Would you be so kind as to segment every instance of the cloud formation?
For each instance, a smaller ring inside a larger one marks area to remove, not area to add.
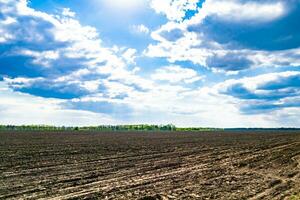
[[[147,27],[143,24],[139,24],[141,25],[136,25],[132,26],[132,28],[133,32],[145,34],[149,34],[150,31],[148,27]]]
[[[182,18],[183,15],[178,14],[177,21],[168,16],[173,14],[172,10],[173,4],[186,5],[184,1],[176,0],[169,4],[169,9],[163,7],[167,5],[154,4],[153,8],[158,12],[163,12],[169,20],[167,23],[152,33],[152,38],[158,42],[155,44],[150,44],[145,52],[146,56],[166,58],[171,62],[182,61],[190,61],[197,65],[218,71],[240,71],[248,69],[269,66],[299,66],[300,60],[300,42],[299,37],[300,33],[299,26],[299,19],[300,1],[290,1],[274,0],[263,2],[259,1],[237,0],[207,0],[200,6],[195,6],[193,1],[191,9],[198,11],[189,19]],[[177,6],[178,13],[185,13],[187,9],[184,7]]]
[[[268,0],[263,2],[256,0],[164,0],[150,0],[148,7],[161,18],[161,24],[148,24],[138,20],[126,27],[131,34],[148,43],[148,48],[140,50],[142,45],[123,46],[115,44],[102,34],[101,28],[82,24],[77,13],[64,6],[52,14],[32,8],[26,0],[0,0],[0,123],[43,123],[52,122],[56,125],[77,123],[81,125],[111,123],[153,123],[157,124],[172,123],[183,126],[205,126],[224,127],[255,126],[294,126],[300,124],[300,76],[299,72],[300,60],[299,1]],[[25,113],[32,110],[32,119],[26,119]],[[126,33],[114,33],[126,38]],[[130,7],[124,8],[118,7],[129,11]],[[19,116],[14,122],[13,116]],[[120,12],[116,10],[111,13]],[[149,44],[150,35],[152,39]]]
[[[234,80],[229,80],[217,86],[220,92],[227,95],[234,97],[240,100],[240,107],[243,112],[249,114],[253,113],[257,113],[276,110],[286,108],[298,108],[300,105],[300,72],[292,71],[286,71],[288,72],[270,73],[261,75],[253,77],[245,78]]]
[[[0,124],[13,124],[17,125],[30,124],[43,124],[61,126],[83,126],[87,125],[110,124],[117,124],[122,122],[118,122],[112,118],[108,115],[87,111],[78,110],[72,109],[68,109],[62,106],[63,100],[47,98],[38,97],[18,92],[15,92],[7,87],[4,83],[0,83]]]
[[[3,21],[6,23],[0,28],[4,35],[11,35],[2,40],[0,61],[2,66],[0,73],[8,77],[8,83],[13,88],[20,91],[36,95],[40,94],[46,97],[74,98],[89,94],[91,91],[96,92],[100,92],[100,86],[104,79],[110,79],[116,81],[123,79],[131,84],[135,84],[134,73],[130,71],[129,65],[134,63],[135,49],[111,48],[104,47],[96,29],[89,26],[83,26],[74,18],[75,14],[69,9],[64,9],[61,15],[50,15],[30,8],[25,0],[18,1],[9,1],[1,2],[1,10],[4,10],[3,15]],[[24,85],[20,81],[20,76],[24,80]],[[17,86],[13,83],[18,82],[18,88]],[[10,23],[5,22],[10,19]],[[19,63],[14,61],[19,59]],[[12,78],[16,78],[15,82]]]
[[[198,74],[195,70],[186,68],[183,68],[179,66],[165,66],[167,67],[163,67],[156,70],[154,74],[152,74],[152,79],[156,80],[165,81],[172,83],[193,83],[202,79],[202,77],[198,75]]]

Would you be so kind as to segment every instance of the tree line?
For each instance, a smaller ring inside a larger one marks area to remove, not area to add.
[[[60,126],[38,125],[23,125],[19,126],[11,125],[0,125],[0,131],[213,131],[220,130],[222,129],[212,128],[179,128],[172,124],[162,125],[156,125],[140,124],[138,125],[110,125],[90,126],[86,126],[82,127],[74,126],[73,127],[69,126]]]

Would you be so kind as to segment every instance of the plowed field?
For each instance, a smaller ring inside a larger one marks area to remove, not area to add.
[[[183,133],[176,132],[168,133],[144,133],[140,132],[104,133],[68,132],[57,133],[51,132],[0,132],[0,199],[145,199],[222,199],[226,200],[233,199],[290,199],[292,195],[300,194],[300,133],[294,132],[227,132]]]

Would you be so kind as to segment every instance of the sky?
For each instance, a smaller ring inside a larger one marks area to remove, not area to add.
[[[300,127],[300,0],[112,0],[0,0],[0,124],[42,124],[62,126],[80,126],[110,124],[173,124],[183,127]]]

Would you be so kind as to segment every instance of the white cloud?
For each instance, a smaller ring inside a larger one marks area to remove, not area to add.
[[[156,80],[167,81],[171,83],[192,83],[198,81],[202,79],[202,77],[198,75],[198,74],[195,70],[186,68],[183,68],[179,66],[166,66],[168,67],[163,67],[156,70],[154,74],[151,76],[153,80]]]
[[[285,13],[285,7],[283,3],[282,2],[272,3],[262,3],[248,2],[243,4],[234,2],[229,2],[221,1],[211,5],[215,14],[219,16],[223,19],[230,21],[238,21],[242,22],[247,21],[253,22],[254,21],[262,22],[271,21],[280,17],[284,15]]]
[[[227,80],[224,82],[216,85],[217,89],[218,87],[220,91],[228,89],[230,87],[235,84],[241,84],[246,88],[252,91],[256,91],[257,88],[270,82],[276,82],[282,80],[280,79],[288,78],[294,76],[299,76],[300,74],[300,72],[296,71],[285,71],[287,72],[282,72],[270,73],[259,75],[252,77],[246,77],[239,79],[233,79]]]
[[[93,80],[89,81],[85,81],[82,83],[82,87],[89,91],[90,92],[97,92],[101,83],[101,81],[99,80]]]
[[[43,80],[43,78],[27,78],[23,77],[13,78],[4,77],[3,82],[6,84],[11,86],[11,87],[19,89],[19,88],[30,87],[37,81]]]
[[[202,22],[205,17],[212,16],[216,16],[220,18],[220,20],[225,20],[231,22],[240,22],[255,23],[266,22],[271,21],[283,16],[287,12],[287,8],[284,1],[270,2],[261,2],[245,1],[243,2],[239,0],[206,0],[200,12],[187,23],[192,24],[198,24]]]
[[[85,111],[65,109],[60,105],[65,101],[61,100],[37,97],[17,92],[14,92],[6,87],[3,83],[0,83],[0,124],[28,125],[35,124],[40,124],[62,126],[84,126],[88,125],[111,124],[118,124],[115,120],[110,117],[106,115]]]
[[[136,55],[137,53],[136,49],[135,49],[130,48],[126,50],[123,54],[124,55],[122,55],[125,60],[128,64],[135,64]]]
[[[62,14],[63,15],[69,17],[75,17],[76,13],[71,11],[70,8],[64,8]]]
[[[107,61],[116,62],[118,58],[110,49],[102,46],[102,42],[97,31],[94,27],[81,25],[79,21],[75,19],[72,11],[67,8],[63,9],[62,15],[52,15],[32,9],[26,4],[28,4],[26,0],[20,0],[12,4],[4,3],[3,7],[8,9],[6,16],[13,15],[18,24],[13,26],[9,24],[3,27],[0,27],[0,31],[9,35],[10,35],[9,40],[11,43],[15,41],[22,41],[33,45],[41,44],[46,45],[55,50],[48,50],[44,52],[39,52],[30,49],[30,45],[22,47],[22,51],[26,55],[35,57],[38,61],[40,56],[50,60],[57,59],[59,54],[65,58],[78,59],[86,60],[86,64],[93,64]],[[26,21],[18,21],[24,17],[27,17],[31,19]],[[48,24],[45,28],[43,24]],[[7,36],[5,41],[8,42]],[[65,43],[68,45],[63,45]]]
[[[133,25],[132,28],[133,32],[137,33],[148,34],[149,34],[150,31],[148,27],[147,27],[143,24],[139,24],[141,25]]]
[[[151,0],[150,2],[150,6],[158,13],[164,14],[169,20],[177,21],[181,21],[185,16],[186,11],[191,10],[196,10],[197,8],[197,6],[198,0],[163,0],[165,1],[157,0]]]
[[[183,21],[187,11],[195,11],[202,10],[196,14],[190,22],[197,23],[201,22],[205,17],[214,15],[219,17],[223,20],[227,20],[231,22],[238,22],[249,21],[264,22],[273,20],[278,18],[282,16],[286,13],[287,8],[284,1],[269,2],[258,2],[248,1],[242,2],[239,0],[206,0],[203,4],[201,9],[197,7],[198,0],[166,0],[162,1],[158,0],[151,0],[150,5],[157,13],[161,13],[165,15],[170,21],[175,21],[179,22]]]
[[[34,51],[26,49],[21,49],[16,52],[15,53],[15,54],[20,55],[31,57],[33,58],[32,63],[40,66],[49,67],[51,66],[51,62],[56,60],[58,59],[60,55],[59,56],[59,51]]]
[[[156,124],[165,123],[173,123],[179,126],[195,126],[218,127],[271,127],[276,125],[275,118],[271,118],[267,115],[263,114],[249,115],[244,115],[240,113],[237,101],[227,96],[218,94],[213,88],[201,88],[193,90],[176,85],[156,85],[153,90],[146,92],[133,93],[131,96],[126,99],[127,104],[133,107],[132,118],[128,120],[133,123],[152,123]]]
[[[270,116],[267,118],[271,119],[274,115],[273,119],[277,122],[274,122],[283,126],[294,124],[295,127],[300,121],[298,120],[294,120],[291,122],[287,123],[286,120],[283,120],[282,116],[290,114],[286,111],[293,110],[297,110],[300,104],[300,87],[298,83],[300,79],[300,72],[294,71],[287,71],[285,72],[280,72],[263,74],[258,76],[235,79],[228,80],[222,83],[215,85],[213,90],[223,94],[229,97],[234,98],[237,103],[237,107],[241,110],[242,113],[251,115],[259,113],[264,113]]]
[[[135,66],[135,60],[138,55],[137,51],[131,48],[105,47],[98,32],[94,27],[84,26],[74,18],[75,13],[68,9],[64,9],[61,15],[55,16],[29,8],[25,0],[14,1],[10,0],[8,5],[0,7],[2,12],[11,18],[5,18],[0,24],[0,42],[4,43],[21,41],[29,45],[11,50],[7,54],[17,54],[31,58],[32,64],[46,66],[50,76],[35,78],[30,78],[23,76],[13,78],[5,77],[4,82],[17,90],[35,85],[45,80],[46,87],[50,87],[68,89],[72,92],[84,90],[84,94],[70,100],[65,100],[42,98],[11,91],[5,86],[0,87],[0,123],[29,124],[80,125],[112,124],[117,122],[113,118],[105,114],[101,114],[102,110],[94,111],[98,113],[68,109],[63,104],[82,103],[109,103],[105,106],[118,104],[131,109],[125,123],[172,123],[182,126],[202,126],[225,127],[254,126],[273,126],[284,123],[278,120],[284,116],[284,112],[297,113],[296,109],[284,111],[275,110],[274,118],[267,114],[245,115],[239,112],[241,101],[228,95],[220,94],[218,87],[191,88],[189,84],[201,80],[201,76],[194,70],[172,65],[158,69],[148,79],[137,74],[139,67]],[[183,61],[189,61],[207,67],[207,58],[215,56],[225,56],[229,53],[239,54],[252,60],[258,66],[266,64],[280,63],[299,63],[299,50],[282,51],[272,52],[248,50],[230,50],[214,41],[208,40],[205,35],[187,31],[188,25],[197,21],[201,11],[190,20],[183,20],[186,10],[196,10],[196,1],[178,0],[163,1],[153,0],[151,5],[157,12],[165,15],[171,21],[150,35],[159,43],[150,45],[145,54],[152,57],[166,57],[170,62]],[[226,20],[233,18],[236,4],[244,9],[243,4],[232,1],[227,1],[235,5],[219,11]],[[258,9],[258,13],[264,21],[273,20],[268,11],[269,5],[259,8],[253,3],[251,10]],[[257,88],[261,79],[269,81],[268,76],[263,76],[256,79],[249,79],[247,83],[243,81],[247,88]],[[174,29],[181,31],[183,35],[173,40],[163,37],[161,32],[167,32],[171,34]],[[241,12],[243,20],[259,20],[245,10]],[[281,17],[279,3],[274,9],[274,16]],[[289,119],[295,124],[300,123],[295,114],[291,114]],[[33,23],[21,24],[22,17],[30,18]],[[140,25],[138,30],[145,33],[149,32],[148,28]],[[22,31],[14,33],[12,24]],[[44,49],[39,49],[42,45],[49,45]],[[84,107],[78,109],[90,110]],[[43,24],[49,25],[46,29]],[[31,117],[27,118],[30,112]],[[35,49],[30,48],[35,45]],[[282,74],[279,76],[289,76]]]
[[[42,67],[47,67],[48,73],[44,79],[45,83],[59,87],[77,86],[79,90],[86,90],[85,92],[90,93],[100,91],[99,84],[106,80],[116,80],[121,82],[125,85],[130,84],[143,84],[148,81],[142,81],[135,73],[135,62],[137,51],[131,48],[108,47],[104,47],[101,39],[96,28],[89,26],[83,26],[78,20],[74,18],[75,14],[68,8],[63,9],[62,15],[52,15],[29,8],[26,0],[20,0],[13,3],[2,3],[1,8],[6,9],[5,15],[13,17],[17,22],[15,25],[12,20],[2,22],[6,25],[0,28],[1,32],[12,35],[9,40],[3,33],[1,41],[12,44],[16,43],[17,48],[7,49],[6,55],[19,58],[18,56],[29,58],[30,63],[37,68]],[[19,40],[25,45],[18,45]],[[15,84],[9,84],[14,88]],[[22,19],[26,16],[26,21]],[[23,83],[23,88],[27,85]],[[38,82],[43,82],[39,79]],[[132,70],[129,65],[133,68]]]
[[[159,43],[155,45],[149,44],[148,49],[144,52],[146,56],[153,57],[166,57],[172,64],[176,61],[191,61],[196,64],[203,65],[201,66],[206,66],[206,61],[207,57],[211,56],[213,52],[209,49],[205,48],[199,48],[196,46],[201,44],[201,39],[200,41],[195,33],[193,33],[185,32],[185,36],[181,38],[174,42],[175,41],[168,41],[166,40]]]
[[[258,23],[267,23],[278,19],[286,15],[291,10],[285,1],[280,0],[276,1],[259,2],[234,0],[208,0],[203,3],[202,8],[198,8],[199,12],[195,14],[192,18],[183,21],[173,20],[182,18],[183,14],[177,14],[178,17],[169,17],[169,21],[158,29],[152,32],[151,37],[157,42],[149,45],[143,54],[149,57],[157,57],[166,58],[169,62],[174,63],[177,61],[190,61],[197,65],[203,66],[210,69],[214,72],[220,72],[228,74],[238,74],[239,71],[251,68],[259,67],[272,66],[276,67],[281,66],[300,66],[300,52],[299,48],[271,51],[264,49],[247,48],[247,46],[239,45],[239,42],[232,40],[220,42],[213,39],[215,34],[221,33],[206,32],[205,21],[209,16],[220,21],[231,24],[236,23],[243,25],[251,26],[255,27]],[[170,0],[160,4],[161,1],[152,1],[152,7],[158,12],[163,12],[167,15],[174,15],[173,9],[175,4],[186,5],[186,1],[172,1]],[[181,7],[178,11],[185,13],[185,9]],[[172,32],[180,32],[181,34],[172,34]],[[190,27],[196,27],[193,29]]]
[[[193,32],[184,31],[184,36],[175,41],[169,41],[158,35],[161,30],[160,28],[159,32],[153,32],[152,37],[161,42],[157,44],[150,44],[144,54],[149,57],[163,57],[167,58],[169,62],[173,63],[177,61],[190,61],[197,65],[198,65],[210,68],[214,71],[236,74],[234,70],[217,68],[213,65],[208,63],[209,58],[210,59],[214,60],[218,57],[225,57],[229,54],[229,58],[233,59],[236,57],[250,61],[249,67],[267,67],[271,66],[275,67],[286,66],[300,66],[300,50],[299,48],[287,50],[269,51],[260,50],[242,49],[237,50],[233,49],[226,49],[226,47],[213,41],[205,41],[205,39]],[[240,70],[239,66],[238,66],[234,66],[234,63],[231,63],[233,69],[236,67]],[[226,62],[226,59],[223,61]]]

